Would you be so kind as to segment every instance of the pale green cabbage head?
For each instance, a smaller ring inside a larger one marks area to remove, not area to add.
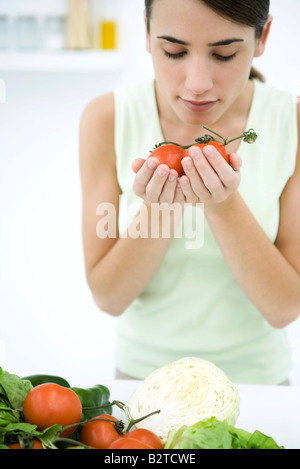
[[[171,363],[158,369],[151,373],[133,393],[130,397],[128,405],[132,418],[137,419],[159,409],[160,413],[149,417],[136,424],[136,427],[146,428],[156,433],[164,443],[170,431],[179,429],[183,425],[192,425],[206,418],[214,417],[231,425],[235,424],[239,414],[239,405],[240,401],[238,391],[222,370],[210,362],[200,358],[188,357]]]

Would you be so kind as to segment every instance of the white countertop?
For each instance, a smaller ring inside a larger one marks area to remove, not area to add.
[[[244,385],[236,385],[240,396],[240,414],[235,426],[251,432],[258,430],[267,435],[272,437],[280,446],[284,446],[287,449],[300,449],[300,387],[286,386]],[[103,384],[109,388],[111,395],[111,400],[118,400],[126,404],[132,392],[140,385],[141,381],[133,380],[104,380],[99,384]],[[115,406],[112,414],[119,418],[125,418],[124,413]]]
[[[99,50],[81,51],[64,50],[60,51],[13,52],[0,52],[0,58],[1,70],[7,72],[17,71],[30,72],[80,72],[84,73],[97,72],[113,72],[117,73],[121,70],[125,63],[126,57],[122,51],[105,51]]]

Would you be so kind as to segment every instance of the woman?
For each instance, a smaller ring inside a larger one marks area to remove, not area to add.
[[[288,378],[291,363],[285,327],[298,317],[300,308],[300,174],[298,140],[300,110],[290,93],[275,90],[260,81],[252,66],[253,58],[263,55],[272,22],[268,0],[246,3],[240,0],[146,0],[147,49],[152,55],[156,79],[95,98],[86,108],[81,119],[80,142],[83,201],[83,234],[87,279],[96,303],[102,311],[119,317],[118,334],[117,367],[122,376],[143,379],[155,368],[186,356],[196,356],[210,360],[223,369],[235,383],[280,384]],[[183,160],[185,175],[181,176],[154,158],[145,159],[156,144],[166,140],[188,146],[207,132],[202,124],[225,137],[236,137],[253,127],[259,136],[254,146],[235,140],[228,146],[230,165],[210,146],[202,152],[196,147],[191,148],[190,156]],[[188,250],[184,235],[176,237],[178,227],[202,217],[196,204],[204,204],[203,246]],[[95,228],[102,205],[111,203],[120,219],[117,235],[104,237]],[[147,236],[133,236],[139,226],[147,227]],[[160,223],[160,236],[150,236],[156,222]],[[164,216],[172,205],[183,209]],[[170,229],[170,237],[161,234],[167,222]],[[127,205],[126,217],[124,213],[124,199]]]

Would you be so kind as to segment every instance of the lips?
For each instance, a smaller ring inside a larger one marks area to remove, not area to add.
[[[182,98],[180,98],[184,105],[190,110],[194,112],[203,112],[208,110],[212,108],[217,102],[217,100],[211,101],[196,101],[186,100]]]

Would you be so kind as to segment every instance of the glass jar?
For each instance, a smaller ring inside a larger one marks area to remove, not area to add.
[[[5,50],[9,49],[9,36],[10,36],[9,20],[7,16],[0,15],[0,50]]]
[[[34,16],[22,16],[17,17],[15,21],[16,43],[16,47],[19,49],[30,50],[39,48],[39,30],[37,18]]]
[[[52,50],[60,50],[66,48],[66,18],[61,16],[49,16],[44,19],[43,30],[43,35],[44,39],[43,42],[45,49]]]

